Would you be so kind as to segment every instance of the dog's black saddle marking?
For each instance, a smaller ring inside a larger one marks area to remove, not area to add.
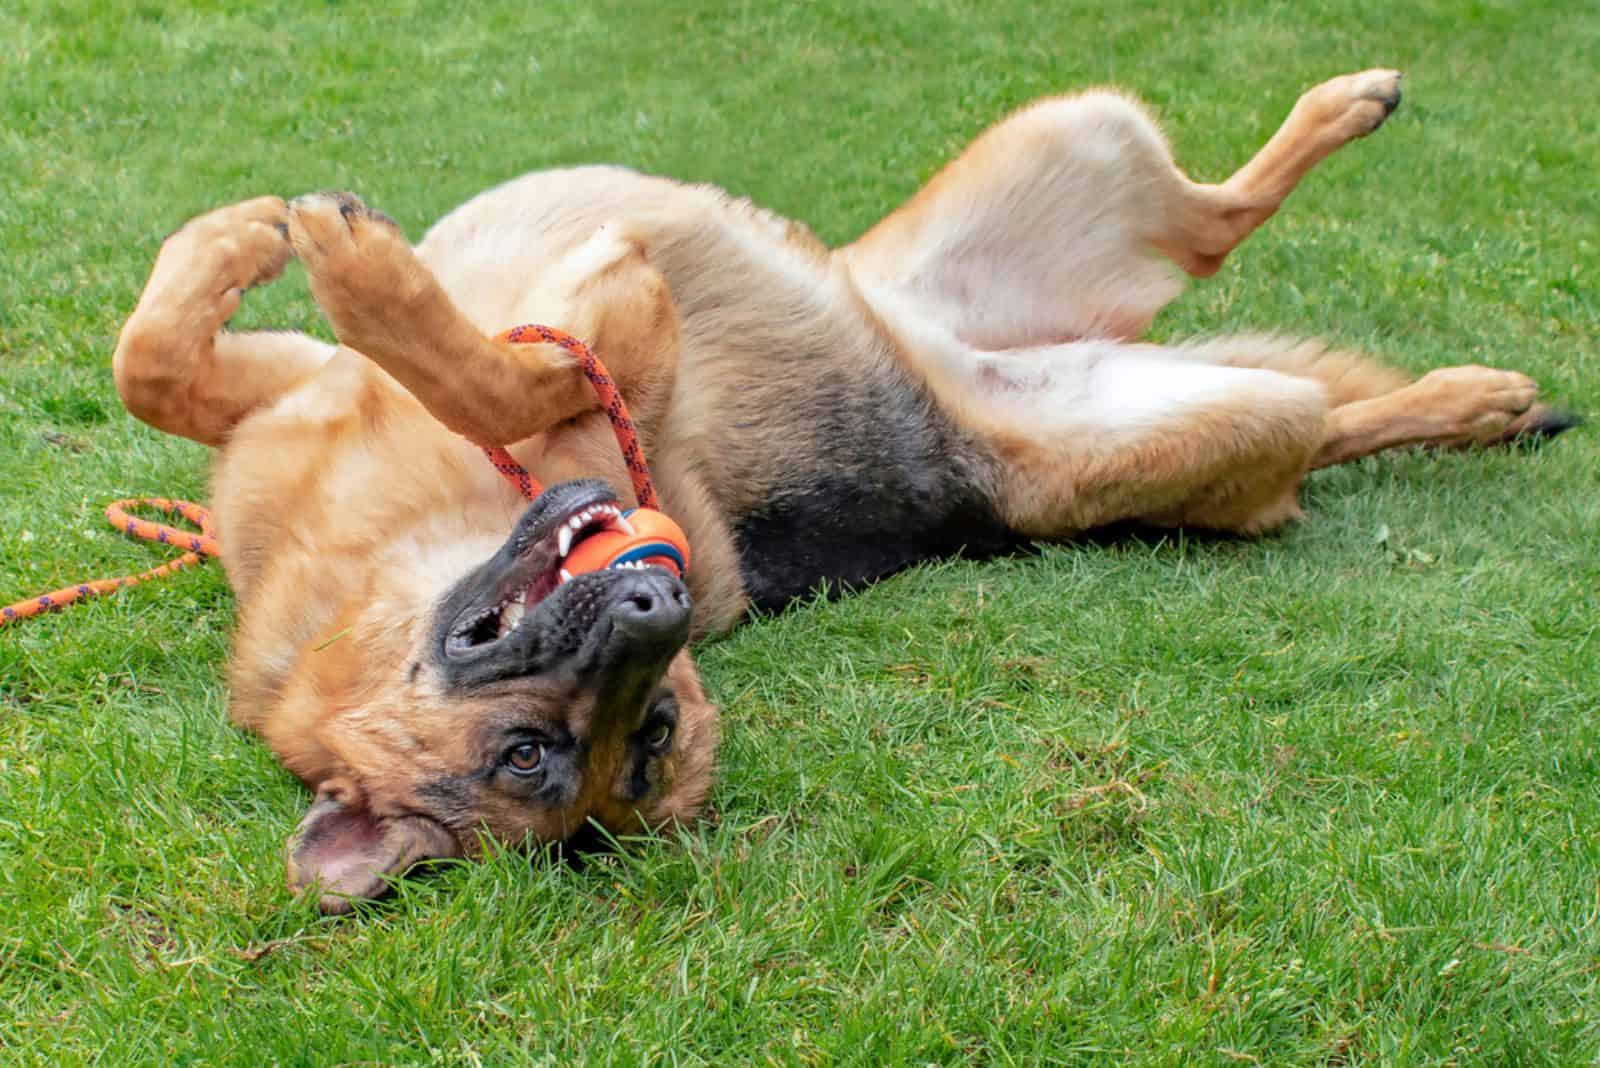
[[[735,518],[734,531],[740,554],[741,575],[753,609],[775,611],[823,586],[833,595],[885,577],[922,560],[960,555],[984,557],[1012,551],[1026,543],[1002,523],[982,487],[992,483],[994,461],[947,418],[922,386],[900,372],[884,370],[876,375],[850,380],[828,377],[803,402],[801,417],[815,422],[820,448],[788,467],[778,488],[759,509]]]

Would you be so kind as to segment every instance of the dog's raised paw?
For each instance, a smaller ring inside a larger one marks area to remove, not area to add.
[[[1306,93],[1302,101],[1316,109],[1321,120],[1337,128],[1347,138],[1363,137],[1375,131],[1398,107],[1402,99],[1401,88],[1402,72],[1391,69],[1377,68],[1345,75],[1325,82]]]
[[[351,250],[369,236],[368,230],[379,229],[399,236],[399,227],[392,218],[369,207],[355,194],[341,191],[306,193],[288,204],[288,234],[297,255],[307,261]]]
[[[264,196],[222,207],[191,220],[165,240],[141,304],[152,301],[183,308],[186,320],[214,323],[217,328],[237,310],[244,291],[278,278],[292,252],[286,237],[287,205],[280,197]]]
[[[1376,104],[1382,111],[1382,115],[1376,118],[1366,132],[1370,133],[1385,121],[1399,106],[1402,100],[1401,86],[1402,72],[1395,70],[1371,70],[1358,75],[1354,88],[1360,100]]]
[[[337,204],[340,214],[352,230],[364,223],[379,224],[399,231],[399,225],[393,218],[382,212],[367,205],[353,193],[345,192],[331,192],[320,195],[331,197]]]
[[[430,274],[420,265],[400,228],[389,216],[368,207],[358,196],[347,192],[319,192],[301,196],[288,203],[288,237],[305,268],[312,291],[342,342],[361,351],[379,343],[388,327],[395,325],[398,310],[413,303],[433,286]]]
[[[395,260],[410,261],[410,250],[403,234],[392,218],[369,207],[355,194],[346,192],[318,192],[297,197],[288,204],[288,236],[296,254],[305,265],[315,288],[319,280],[325,282],[341,281],[352,286],[364,278],[382,277]]]

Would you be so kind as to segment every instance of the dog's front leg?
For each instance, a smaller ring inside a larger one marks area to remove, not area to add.
[[[552,344],[514,344],[490,339],[464,316],[412,249],[394,222],[348,194],[315,194],[292,201],[289,216],[289,237],[309,276],[312,291],[343,344],[374,361],[410,391],[440,422],[480,445],[504,445],[527,438],[596,407],[596,398],[570,354]],[[560,308],[557,324],[594,342],[601,324],[571,308]],[[626,392],[632,351],[602,351]]]
[[[285,332],[230,333],[223,328],[248,289],[277,279],[291,253],[283,232],[288,209],[279,197],[262,197],[215,210],[190,221],[165,241],[137,307],[122,328],[113,358],[115,384],[129,411],[153,427],[210,445],[222,445],[245,415],[272,402],[316,372],[333,352],[330,346],[306,336]]]

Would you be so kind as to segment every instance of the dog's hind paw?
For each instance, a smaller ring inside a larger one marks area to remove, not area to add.
[[[1518,372],[1470,365],[1437,369],[1426,374],[1408,389],[1416,396],[1416,416],[1430,426],[1430,443],[1450,447],[1493,444],[1515,438],[1535,406],[1539,388],[1532,379]]]
[[[1333,128],[1345,140],[1366,136],[1376,130],[1398,107],[1402,98],[1400,86],[1403,73],[1390,69],[1371,69],[1334,78],[1307,91],[1301,98],[1301,105],[1312,109],[1319,121]]]

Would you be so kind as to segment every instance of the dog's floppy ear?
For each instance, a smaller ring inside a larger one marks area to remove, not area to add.
[[[378,898],[388,891],[391,880],[422,860],[455,858],[462,852],[456,839],[443,825],[425,816],[378,817],[361,801],[351,799],[355,791],[325,784],[290,840],[287,849],[288,883],[296,894],[313,886],[319,891],[319,909],[330,916],[350,911],[355,900]]]

